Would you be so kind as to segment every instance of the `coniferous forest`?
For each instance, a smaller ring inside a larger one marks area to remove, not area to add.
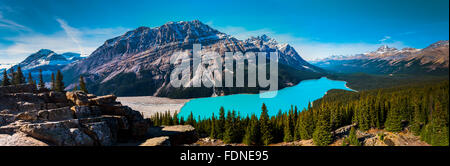
[[[226,106],[220,107],[220,113],[208,119],[195,118],[192,113],[185,119],[169,113],[157,114],[152,117],[153,125],[157,126],[164,125],[189,124],[195,127],[201,135],[222,140],[226,143],[243,143],[247,145],[268,145],[274,143],[313,139],[314,144],[322,146],[329,145],[333,140],[332,131],[341,127],[352,124],[356,124],[356,129],[352,128],[346,142],[352,145],[359,145],[355,135],[355,130],[366,131],[370,129],[382,129],[392,132],[399,132],[407,129],[429,144],[436,146],[449,146],[449,127],[448,123],[449,117],[449,80],[432,83],[423,83],[356,92],[352,92],[340,90],[333,90],[323,97],[309,104],[308,108],[300,110],[293,106],[289,110],[281,111],[275,116],[269,117],[268,112],[267,107],[263,104],[260,109],[261,113],[259,117],[255,115],[247,116],[241,116],[238,111],[225,111]]]

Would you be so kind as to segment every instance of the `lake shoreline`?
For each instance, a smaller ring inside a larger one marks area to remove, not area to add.
[[[232,98],[235,96],[244,96],[244,98],[251,97],[255,95],[261,95],[257,94],[241,93],[243,94],[234,94],[221,96],[207,97],[198,98],[182,99],[174,99],[162,97],[146,96],[120,97],[119,96],[117,100],[121,102],[123,105],[127,105],[131,108],[140,112],[146,117],[148,118],[158,113],[164,113],[168,111],[172,114],[177,113],[181,114],[182,117],[184,117],[192,111],[184,112],[183,113],[183,109],[188,105],[187,103],[195,102],[199,100],[203,100],[216,99],[220,100],[222,98]],[[339,89],[344,89],[344,88],[355,91],[347,86],[347,84],[345,81],[337,80],[333,80],[326,77],[322,77],[318,79],[314,79],[304,80],[299,83],[295,85],[278,90],[277,94],[281,91],[286,91],[295,90],[295,87],[303,83],[303,84],[307,83],[311,81],[316,81],[325,80],[341,82],[345,82],[344,86]],[[333,88],[326,91],[322,94],[316,100],[321,98],[329,92]],[[207,112],[213,113],[212,112],[216,113],[219,109],[213,109]],[[289,104],[296,106],[301,104]],[[258,102],[258,99],[255,99],[255,102]],[[207,103],[203,105],[211,104]],[[266,93],[271,93],[269,92],[263,92]],[[227,106],[224,104],[225,108]],[[206,112],[201,112],[204,114]],[[259,106],[255,108],[259,108]],[[227,110],[230,108],[226,108]],[[195,112],[192,113],[196,114]]]
[[[308,103],[312,102],[323,97],[329,90],[336,89],[340,89],[354,91],[354,90],[348,87],[346,81],[328,79],[327,77],[322,77],[318,79],[314,79],[304,80],[293,86],[284,88],[277,91],[277,95],[273,98],[261,98],[259,94],[237,94],[222,96],[192,99],[181,108],[179,115],[186,118],[192,112],[195,117],[205,118],[209,118],[213,112],[217,115],[220,107],[222,106],[228,111],[234,110],[241,113],[241,116],[244,116],[254,114],[259,115],[261,106],[264,102],[268,108],[270,117],[277,114],[278,110],[287,111],[291,106],[296,106],[301,110],[307,107]],[[273,93],[273,91],[263,92],[266,93]]]

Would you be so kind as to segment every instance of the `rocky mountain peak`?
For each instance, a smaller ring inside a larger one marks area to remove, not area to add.
[[[20,63],[22,67],[23,63],[24,64],[30,63],[37,60],[41,59],[45,59],[50,56],[54,54],[55,54],[52,50],[46,49],[40,49],[40,50],[35,53],[34,53],[27,57],[24,61]]]
[[[161,46],[177,44],[184,43],[200,43],[206,41],[213,41],[223,39],[229,37],[225,34],[220,32],[197,20],[191,21],[168,22],[161,26],[153,28],[145,27],[140,27],[136,29],[129,31],[122,35],[112,39],[107,40],[104,45],[99,48],[100,49],[96,51],[91,55],[102,54],[102,50],[113,47],[115,51],[118,51],[113,54],[135,53],[144,51],[157,46],[161,47]]]
[[[47,55],[51,53],[55,53],[51,50],[47,49],[41,49],[37,52],[36,53],[36,54]]]
[[[255,36],[253,36],[246,40],[247,43],[251,43],[257,45],[257,46],[266,45],[270,45],[274,46],[278,44],[278,42],[274,39],[265,34],[262,34],[264,35],[253,37]]]
[[[383,45],[379,47],[376,52],[380,52],[381,53],[394,51],[398,50],[396,48],[392,48],[387,45]]]
[[[58,54],[51,50],[47,49],[40,49],[40,50],[35,53],[34,53],[29,56],[23,61],[12,67],[12,68],[16,69],[19,65],[24,70],[34,73],[38,72],[40,68],[41,69],[45,72],[46,71],[54,72],[59,69],[60,69],[66,65],[79,60],[83,59],[85,57],[81,57],[80,54],[76,53],[72,53],[68,52],[69,53]]]

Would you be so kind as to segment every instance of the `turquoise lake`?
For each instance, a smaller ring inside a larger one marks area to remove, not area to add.
[[[251,116],[253,114],[258,116],[261,112],[261,107],[264,102],[267,106],[269,115],[272,116],[276,115],[280,109],[284,112],[289,110],[292,106],[297,106],[299,111],[308,106],[308,103],[323,97],[326,93],[328,91],[332,89],[340,89],[353,91],[347,87],[345,81],[341,81],[331,80],[323,76],[322,78],[313,80],[305,80],[294,86],[278,90],[276,96],[272,98],[260,98],[260,94],[240,94],[224,96],[193,99],[192,99],[183,106],[179,114],[182,117],[187,118],[191,111],[197,120],[198,116],[203,119],[211,117],[212,113],[217,117],[219,114],[220,107],[223,106],[226,111],[233,110],[240,113],[241,117]],[[274,93],[272,92],[264,92],[267,93]]]

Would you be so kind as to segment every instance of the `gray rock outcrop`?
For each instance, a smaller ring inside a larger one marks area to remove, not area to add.
[[[0,87],[0,145],[41,146],[51,145],[60,146],[108,146],[115,145],[119,140],[136,139],[145,137],[150,124],[150,120],[145,118],[138,112],[116,101],[116,96],[112,95],[102,96],[97,96],[80,91],[68,92],[38,91],[34,85],[22,85]]]

